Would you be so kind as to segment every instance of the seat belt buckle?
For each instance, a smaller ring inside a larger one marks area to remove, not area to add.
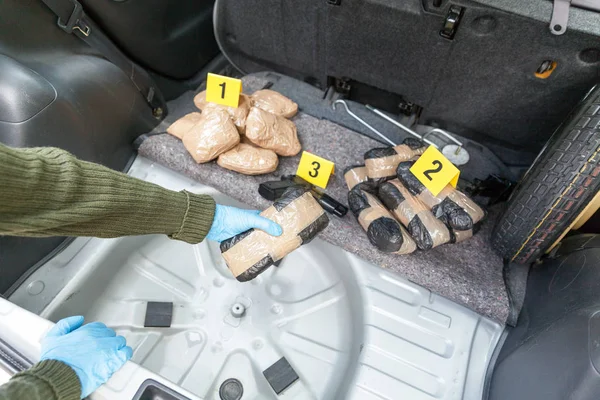
[[[82,5],[76,0],[71,0],[74,6],[74,8],[67,22],[63,22],[60,17],[58,17],[57,24],[61,29],[70,34],[75,30],[80,31],[84,36],[88,37],[91,31],[90,26],[83,21],[85,14]]]

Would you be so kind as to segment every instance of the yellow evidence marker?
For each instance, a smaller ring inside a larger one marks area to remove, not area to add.
[[[306,151],[303,151],[296,173],[299,176],[309,182],[321,188],[325,189],[328,183],[330,176],[334,173],[335,165],[333,162],[320,157]]]
[[[237,108],[239,104],[240,95],[242,91],[242,81],[239,79],[218,75],[219,74],[208,73],[206,91],[206,101],[215,103],[231,107]]]
[[[433,146],[429,146],[427,149],[413,165],[410,170],[425,187],[436,197],[446,185],[451,184],[454,188],[457,185],[460,173],[460,170],[453,164],[437,149]]]

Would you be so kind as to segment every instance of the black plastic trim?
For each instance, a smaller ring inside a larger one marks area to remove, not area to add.
[[[184,396],[170,388],[152,379],[148,379],[142,383],[139,388],[135,395],[133,396],[132,400],[190,400],[189,398]],[[154,397],[146,397],[153,394],[145,392],[148,388],[152,389],[153,388],[159,390],[160,397],[152,396]]]
[[[6,368],[10,372],[14,374],[25,370],[31,367],[33,363],[2,339],[0,337],[0,365]]]

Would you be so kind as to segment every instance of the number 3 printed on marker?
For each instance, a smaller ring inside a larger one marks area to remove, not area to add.
[[[314,178],[316,178],[318,175],[318,170],[319,170],[321,166],[319,162],[315,161],[313,161],[312,164],[314,167],[315,168],[311,171],[309,171],[309,175]]]
[[[296,172],[297,175],[309,182],[321,188],[325,189],[330,177],[334,172],[335,166],[333,162],[306,151],[304,151],[300,159]]]

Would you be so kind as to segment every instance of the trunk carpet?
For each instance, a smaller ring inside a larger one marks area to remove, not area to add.
[[[350,212],[344,218],[330,217],[330,226],[318,237],[355,254],[383,268],[393,271],[415,283],[501,323],[506,323],[509,316],[509,304],[506,287],[503,278],[503,261],[492,249],[489,239],[492,228],[500,210],[492,208],[480,231],[472,238],[462,243],[442,246],[429,251],[400,256],[381,253],[371,245],[364,232]],[[160,134],[177,118],[196,110],[192,100],[195,93],[189,92],[169,103],[170,116],[149,135],[145,136],[139,147],[139,154],[202,183],[210,186],[256,209],[265,209],[271,204],[259,196],[257,191],[259,183],[271,180],[279,180],[282,175],[294,174],[300,157],[280,157],[280,165],[275,173],[255,177],[242,175],[222,168],[215,163],[197,164],[188,153],[179,139],[167,134]],[[346,166],[362,163],[364,152],[374,147],[382,147],[380,143],[335,123],[300,112],[293,120],[297,126],[298,134],[304,149],[336,162],[336,174],[330,178],[327,193],[347,205],[347,189],[341,173]],[[263,87],[267,81],[259,76],[244,77],[244,93],[250,93]],[[487,166],[477,165],[475,169],[482,170]]]

